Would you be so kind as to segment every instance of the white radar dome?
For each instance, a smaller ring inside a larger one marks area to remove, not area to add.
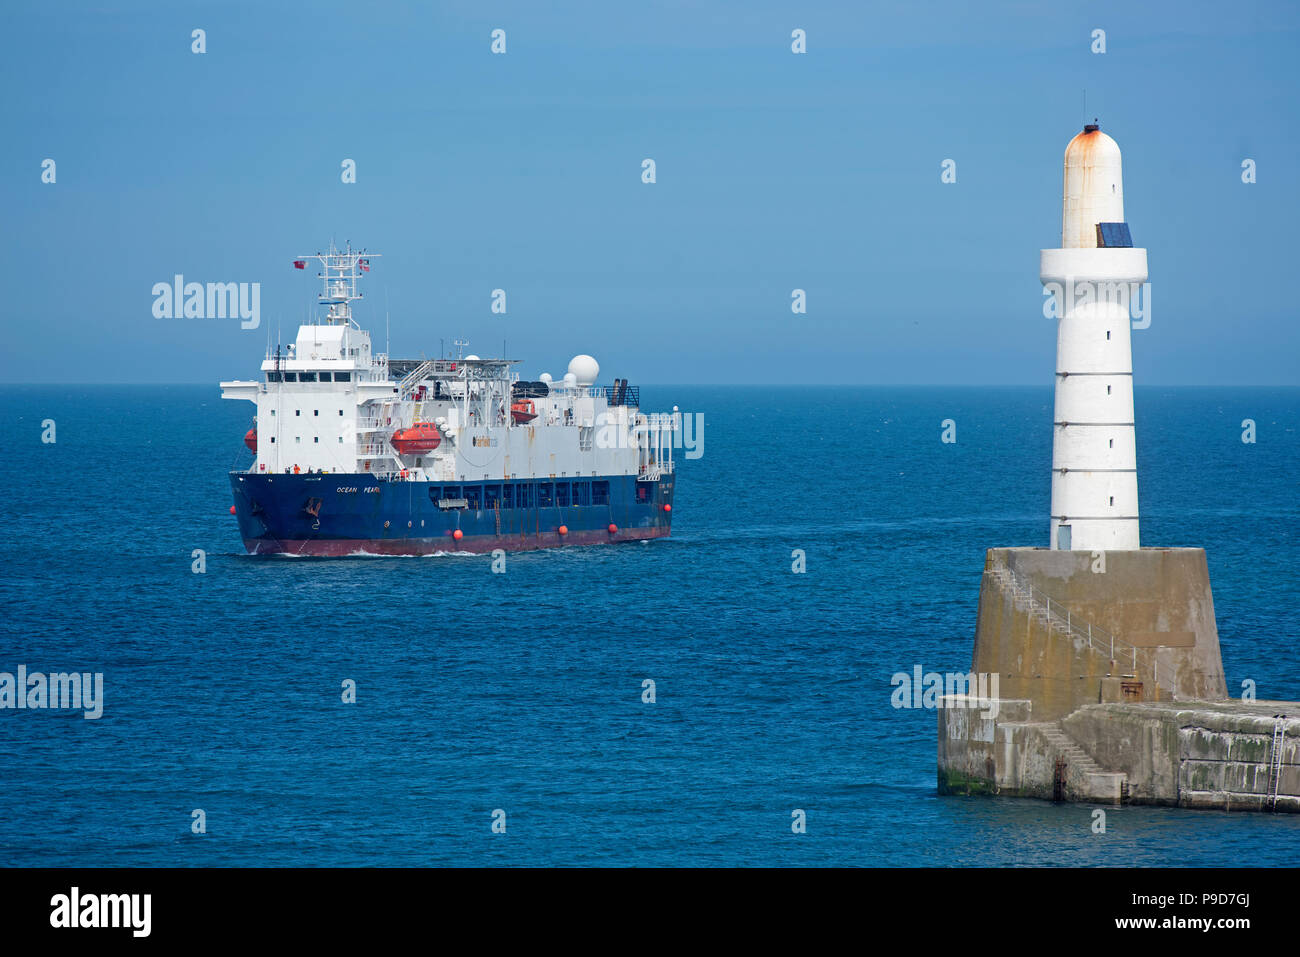
[[[474,354],[471,354],[464,357],[464,361],[479,361],[480,357]]]
[[[574,376],[578,385],[583,386],[590,386],[595,383],[599,375],[600,367],[596,360],[591,356],[583,354],[574,357],[568,364],[568,372]]]
[[[576,387],[577,381],[575,374],[572,372],[567,372],[563,378],[564,387],[570,389]]]
[[[539,377],[538,381],[540,381],[549,384],[553,381],[552,376],[548,373],[542,373]]]

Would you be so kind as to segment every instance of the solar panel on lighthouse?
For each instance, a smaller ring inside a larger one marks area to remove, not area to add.
[[[1133,243],[1130,232],[1129,225],[1125,222],[1097,223],[1097,248],[1133,248]]]

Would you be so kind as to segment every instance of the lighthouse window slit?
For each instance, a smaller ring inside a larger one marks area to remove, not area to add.
[[[1107,393],[1109,396],[1112,392],[1112,387],[1109,385],[1107,385]]]
[[[1109,330],[1106,333],[1106,339],[1110,341],[1111,335],[1111,334]]]
[[[1109,440],[1109,448],[1113,448],[1113,438],[1112,438],[1110,439]]]
[[[1109,503],[1112,507],[1114,504],[1114,496],[1110,496],[1109,499]]]
[[[592,482],[592,505],[606,505],[609,501],[609,481]]]

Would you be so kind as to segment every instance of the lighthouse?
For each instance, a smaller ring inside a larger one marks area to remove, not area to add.
[[[1051,296],[1058,323],[1051,492],[1050,547],[1054,550],[1096,551],[1135,550],[1140,548],[1132,374],[1130,302],[1147,278],[1147,250],[1134,247],[1124,215],[1121,154],[1116,142],[1093,122],[1069,142],[1064,157],[1061,247],[1041,250],[1040,279]]]
[[[1065,152],[1061,247],[1041,250],[1040,275],[1058,324],[1049,548],[991,547],[985,552],[968,686],[938,698],[938,793],[983,794],[1112,804],[1300,811],[1300,703],[1228,699],[1206,554],[1200,547],[1140,547],[1130,340],[1130,299],[1147,279],[1147,251],[1134,247],[1124,213],[1120,150],[1093,122],[1071,140]],[[992,698],[975,689],[975,677],[988,675]]]

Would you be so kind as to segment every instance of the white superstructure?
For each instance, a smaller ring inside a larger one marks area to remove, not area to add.
[[[1040,280],[1054,292],[1058,321],[1050,532],[1050,548],[1093,551],[1136,549],[1140,548],[1130,332],[1130,296],[1147,278],[1146,249],[1132,248],[1124,218],[1121,160],[1118,144],[1092,123],[1070,141],[1065,154],[1061,248],[1041,250]]]
[[[361,298],[355,284],[377,254],[332,249],[294,261],[299,269],[311,258],[323,264],[321,304],[329,308],[324,320],[300,326],[295,343],[264,358],[261,381],[222,381],[222,397],[256,403],[256,424],[246,440],[257,456],[247,472],[266,474],[370,474],[386,481],[439,482],[631,475],[642,481],[656,481],[673,471],[673,435],[681,427],[679,414],[645,414],[639,410],[639,390],[618,379],[612,388],[595,385],[600,366],[588,355],[575,356],[563,381],[520,382],[512,360],[476,357],[394,360],[373,350],[370,336],[352,317],[350,303]]]

